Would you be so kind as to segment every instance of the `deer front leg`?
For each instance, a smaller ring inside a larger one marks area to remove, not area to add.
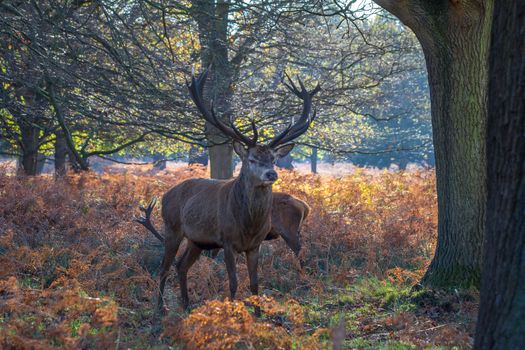
[[[250,282],[250,290],[252,293],[252,295],[258,295],[258,270],[259,246],[257,248],[246,252],[247,265],[248,269],[249,276]]]
[[[257,248],[246,252],[247,264],[250,282],[250,290],[253,295],[258,295],[258,268],[259,246]],[[261,314],[260,309],[257,305],[255,308],[255,316],[260,318]]]
[[[177,263],[177,270],[179,281],[181,296],[181,300],[184,310],[188,310],[189,304],[189,299],[187,285],[187,274],[191,266],[196,262],[200,255],[202,250],[198,247],[192,242],[188,241],[187,247],[181,259]]]
[[[232,300],[234,300],[236,294],[237,286],[236,266],[234,253],[232,247],[228,245],[224,245],[224,257],[226,265],[229,280],[230,294]]]

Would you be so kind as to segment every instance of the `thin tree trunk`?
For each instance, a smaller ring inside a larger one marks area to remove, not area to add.
[[[525,0],[497,4],[494,14],[494,24],[491,53],[487,150],[488,192],[483,274],[480,307],[475,343],[475,349],[525,349]]]
[[[279,159],[276,161],[276,165],[277,167],[289,170],[293,170],[293,159],[291,155],[289,154],[284,157]]]
[[[22,169],[24,174],[32,176],[38,174],[38,161],[39,139],[39,129],[32,125],[28,125],[24,123],[20,125],[22,147],[22,152],[21,161]]]
[[[38,153],[37,158],[37,167],[36,174],[41,174],[43,173],[46,161],[46,158],[44,154]]]
[[[82,170],[80,166],[76,160],[76,158],[72,151],[71,151],[69,147],[67,149],[67,157],[70,170],[71,169],[75,172],[79,172]]]
[[[208,155],[206,151],[200,147],[193,145],[192,145],[189,151],[188,162],[189,165],[195,164],[199,164],[205,166],[209,165],[208,164]]]
[[[484,228],[486,191],[485,142],[487,106],[488,60],[493,0],[435,1],[414,0],[410,1],[376,0],[376,2],[397,16],[414,31],[422,46],[425,56],[429,78],[438,198],[438,240],[435,255],[422,282],[433,287],[460,287],[479,286],[481,265],[482,239]]]
[[[311,172],[315,174],[317,173],[318,154],[318,148],[316,147],[312,147],[312,153],[310,158],[311,166]]]
[[[89,170],[89,163],[87,159],[83,158],[76,149],[74,143],[71,132],[66,124],[63,112],[59,103],[56,98],[54,86],[52,82],[49,77],[46,77],[47,83],[47,91],[49,95],[49,101],[54,110],[56,118],[64,136],[66,144],[70,152],[69,151],[70,158],[74,158],[76,163],[80,169],[80,170],[87,171]]]
[[[66,174],[67,170],[66,165],[66,161],[68,150],[66,141],[63,132],[57,130],[56,134],[55,147],[54,162],[55,174],[58,176],[62,176]]]

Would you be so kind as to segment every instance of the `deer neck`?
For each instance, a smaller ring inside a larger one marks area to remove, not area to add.
[[[272,200],[272,186],[256,186],[249,178],[241,172],[233,187],[235,203],[236,208],[239,215],[238,219],[244,228],[256,234],[267,222],[270,216]]]

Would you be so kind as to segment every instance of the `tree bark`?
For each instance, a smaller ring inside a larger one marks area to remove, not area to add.
[[[487,172],[488,182],[487,217],[484,250],[484,260],[480,307],[475,343],[475,349],[525,349],[525,0],[499,3],[494,12],[490,69],[489,104],[487,146]]]
[[[277,159],[276,164],[277,167],[289,170],[293,170],[294,166],[293,165],[293,159],[291,155],[289,154],[284,157],[279,159]]]
[[[413,30],[423,48],[427,66],[430,91],[434,149],[435,153],[438,203],[438,239],[435,255],[421,283],[433,287],[462,287],[479,286],[481,265],[482,235],[484,230],[486,187],[485,146],[488,76],[488,58],[493,4],[493,0],[435,1],[413,0],[398,1],[388,0],[374,0],[396,16],[405,24]]]
[[[193,5],[193,15],[199,27],[199,40],[201,44],[201,62],[204,69],[211,66],[211,73],[205,89],[205,95],[214,101],[214,107],[221,118],[228,120],[231,115],[231,101],[233,93],[231,85],[233,76],[232,69],[228,56],[228,45],[229,1],[221,0],[194,0]],[[206,132],[208,143],[210,170],[211,177],[217,179],[228,179],[233,177],[233,149],[229,139],[218,130],[207,123]]]
[[[316,147],[312,147],[312,153],[310,158],[311,166],[311,171],[313,174],[317,174],[318,153],[318,148]]]
[[[46,76],[47,89],[49,101],[54,110],[55,115],[57,120],[65,139],[66,144],[70,152],[69,153],[70,157],[75,158],[75,164],[77,164],[80,170],[87,171],[89,170],[89,164],[88,160],[81,156],[75,147],[74,142],[70,130],[66,124],[63,112],[57,100],[55,95],[55,91],[53,83],[50,78]]]
[[[44,171],[44,169],[46,161],[46,157],[44,154],[40,153],[38,153],[37,158],[37,168],[36,173],[38,174],[42,174]]]
[[[21,162],[23,173],[30,176],[38,175],[38,161],[39,139],[39,129],[32,125],[24,123],[19,124],[21,135],[22,151]]]
[[[67,170],[66,165],[66,161],[68,150],[66,141],[64,135],[62,131],[57,131],[55,135],[56,137],[55,144],[54,161],[55,175],[62,176],[66,174]]]
[[[200,147],[192,145],[189,151],[188,162],[189,165],[195,164],[199,164],[205,166],[205,168],[208,164],[208,155],[206,151]]]

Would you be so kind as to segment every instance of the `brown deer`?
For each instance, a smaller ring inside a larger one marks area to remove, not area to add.
[[[297,122],[290,124],[267,144],[258,144],[258,131],[252,120],[253,138],[248,137],[235,127],[233,122],[227,125],[216,116],[213,107],[208,109],[202,97],[203,90],[207,75],[207,70],[197,78],[192,77],[191,83],[187,84],[192,99],[204,119],[210,124],[232,139],[235,152],[239,155],[242,163],[240,173],[236,178],[229,180],[195,179],[187,180],[169,190],[162,198],[162,215],[165,227],[164,254],[160,274],[159,299],[159,308],[164,308],[163,293],[167,276],[182,240],[186,238],[188,242],[186,251],[176,265],[181,292],[182,305],[186,310],[189,305],[187,286],[187,272],[199,257],[203,249],[223,248],[226,267],[228,272],[230,295],[234,300],[237,288],[237,279],[234,253],[246,253],[251,294],[258,294],[258,282],[257,271],[259,247],[271,229],[270,218],[272,202],[272,184],[279,178],[273,166],[276,159],[286,156],[293,148],[294,144],[290,142],[305,132],[315,118],[315,111],[310,118],[312,97],[321,89],[319,85],[309,93],[299,79],[300,91],[289,77],[286,87],[303,101],[303,112]]]
[[[276,192],[273,196],[271,219],[271,229],[264,240],[273,240],[282,237],[288,246],[295,254],[299,259],[299,255],[301,248],[301,242],[300,235],[302,224],[309,214],[310,208],[307,203],[286,193]]]
[[[282,237],[288,246],[298,258],[301,248],[301,242],[300,235],[302,224],[309,214],[310,208],[307,203],[286,193],[278,192],[274,192],[273,196],[271,216],[271,227],[270,231],[266,236],[265,240],[274,240]],[[156,237],[162,242],[164,242],[164,238],[157,230],[151,220],[151,214],[156,204],[156,198],[154,198],[147,207],[139,207],[145,215],[135,220],[141,224],[151,232]],[[214,249],[211,257],[215,257],[218,253],[220,249]]]

